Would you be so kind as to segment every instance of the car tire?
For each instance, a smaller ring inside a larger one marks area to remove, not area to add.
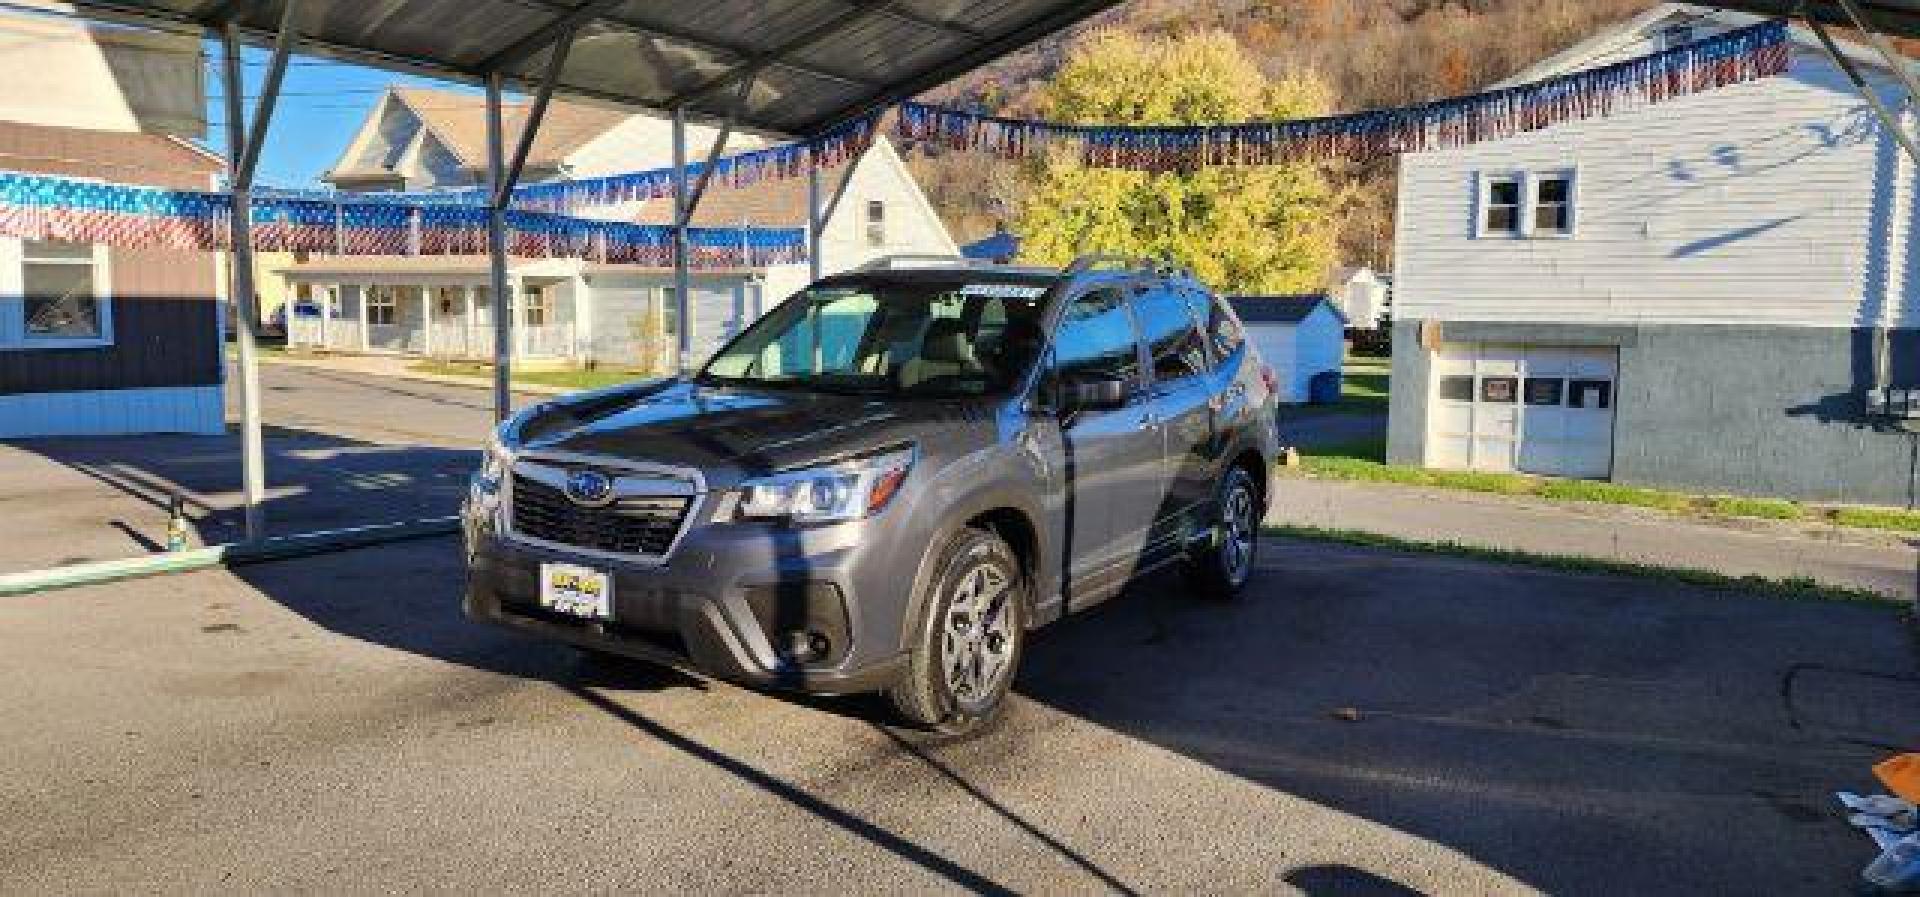
[[[1002,710],[1024,650],[1030,585],[1013,550],[994,532],[971,527],[961,530],[941,549],[919,605],[924,608],[913,635],[907,669],[886,695],[896,712],[910,725],[949,734],[960,734],[987,726]]]
[[[1258,536],[1262,506],[1261,493],[1252,475],[1244,468],[1237,465],[1228,469],[1221,477],[1215,503],[1216,520],[1214,534],[1207,547],[1195,552],[1189,566],[1191,582],[1202,594],[1219,599],[1227,599],[1239,596],[1252,574],[1258,548]]]

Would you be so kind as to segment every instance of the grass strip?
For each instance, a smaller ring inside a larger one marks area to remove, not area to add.
[[[1888,509],[1849,507],[1835,509],[1832,514],[1833,521],[1843,525],[1874,528],[1907,532],[1920,532],[1920,512]]]
[[[1269,535],[1304,540],[1419,553],[1435,554],[1569,572],[1638,577],[1706,588],[1786,599],[1859,603],[1905,608],[1914,605],[1910,600],[1862,587],[1822,583],[1808,577],[1775,578],[1756,575],[1735,575],[1695,568],[1671,567],[1596,557],[1542,553],[1451,542],[1417,540],[1364,531],[1286,524],[1267,524],[1262,531]]]
[[[1421,486],[1484,493],[1639,507],[1677,513],[1794,521],[1816,521],[1857,528],[1920,533],[1920,512],[1889,508],[1857,507],[1821,507],[1785,499],[1704,495],[1599,481],[1552,478],[1513,473],[1443,470],[1384,463],[1384,440],[1374,439],[1304,449],[1300,469],[1315,478]]]
[[[644,379],[642,375],[618,369],[601,368],[592,370],[580,369],[550,370],[515,370],[512,374],[512,382],[520,384],[530,384],[582,390],[622,384]],[[491,364],[420,361],[409,365],[408,370],[418,373],[489,380],[493,376]]]

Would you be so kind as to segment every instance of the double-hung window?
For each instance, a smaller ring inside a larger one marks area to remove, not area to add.
[[[1484,236],[1518,235],[1524,180],[1519,174],[1485,176],[1481,186],[1479,233]]]
[[[886,245],[887,241],[886,224],[886,206],[884,201],[878,200],[869,200],[866,206],[866,233],[868,244],[874,247],[880,247]]]
[[[17,249],[16,262],[0,272],[0,349],[79,348],[107,346],[112,344],[111,308],[108,293],[107,252],[104,246],[62,241],[12,240]],[[12,254],[0,250],[0,259]]]
[[[1574,236],[1577,215],[1577,189],[1575,172],[1570,169],[1537,171],[1484,173],[1478,179],[1474,235],[1481,238],[1561,238]]]
[[[1539,174],[1532,179],[1531,202],[1531,230],[1535,236],[1569,236],[1573,229],[1573,175],[1565,171]]]

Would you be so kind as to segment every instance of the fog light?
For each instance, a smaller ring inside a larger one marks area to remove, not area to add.
[[[832,645],[826,635],[816,631],[795,631],[788,634],[787,656],[798,663],[811,663],[827,657]]]

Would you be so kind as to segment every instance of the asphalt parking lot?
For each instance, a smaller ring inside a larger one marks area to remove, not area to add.
[[[699,891],[820,893],[902,891],[1441,893],[1834,893],[1846,890],[1871,850],[1830,808],[1832,789],[1869,787],[1868,764],[1912,737],[1920,706],[1912,638],[1887,607],[1765,600],[1638,579],[1595,577],[1356,548],[1269,541],[1254,592],[1233,606],[1200,604],[1163,579],[1051,629],[1034,646],[1010,716],[985,736],[947,744],[889,726],[872,700],[789,700],[641,666],[582,661],[567,649],[468,624],[459,615],[457,545],[441,538],[316,558],[7,599],[0,606],[0,660],[8,685],[0,709],[0,890],[19,892]]]

